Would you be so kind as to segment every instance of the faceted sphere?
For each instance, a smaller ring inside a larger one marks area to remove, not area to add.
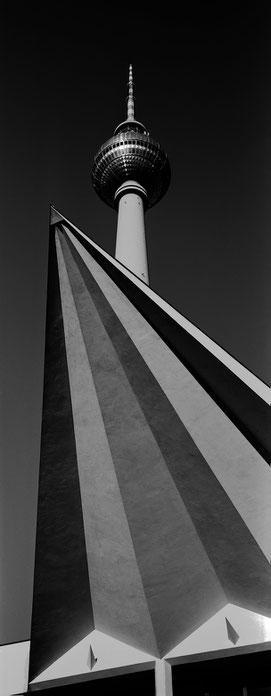
[[[115,207],[114,197],[117,189],[127,180],[134,180],[146,189],[148,200],[146,207],[150,207],[157,203],[167,191],[170,181],[170,168],[167,156],[162,150],[159,144],[150,137],[148,133],[127,127],[116,134],[102,145],[94,159],[92,174],[92,183],[99,197],[111,207]]]

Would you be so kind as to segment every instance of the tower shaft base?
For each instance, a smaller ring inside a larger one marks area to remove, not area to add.
[[[144,204],[143,199],[145,192],[143,188],[135,182],[126,182],[117,192],[115,196],[119,198],[118,209],[118,218],[115,257],[119,261],[147,284],[149,284],[149,280],[146,243],[144,216]]]

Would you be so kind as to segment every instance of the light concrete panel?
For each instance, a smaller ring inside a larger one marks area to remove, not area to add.
[[[271,556],[271,480],[270,469],[264,460],[176,357],[115,284],[72,234],[67,230],[68,235],[128,333],[151,371],[156,378],[214,473],[247,525],[263,552],[269,560]]]
[[[105,670],[117,669],[117,668],[136,664],[140,665],[149,664],[150,659],[150,655],[145,653],[115,639],[95,629],[95,630],[78,643],[32,681],[31,684],[58,679],[75,675],[85,674],[90,671],[89,666],[89,654],[90,646],[95,656],[96,662],[91,672],[98,673]]]
[[[232,648],[232,644],[228,636],[225,619],[227,618],[234,628],[239,637],[237,647],[259,644],[271,641],[271,619],[269,618],[229,603],[209,620],[166,655],[166,659],[175,658],[184,655],[188,655]]]

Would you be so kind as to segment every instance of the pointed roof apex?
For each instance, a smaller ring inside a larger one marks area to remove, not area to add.
[[[54,225],[63,220],[63,218],[61,214],[60,215],[51,203],[50,208],[50,225]]]

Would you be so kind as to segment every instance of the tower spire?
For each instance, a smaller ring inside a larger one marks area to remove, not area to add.
[[[130,64],[129,67],[129,76],[128,89],[127,110],[127,120],[130,121],[134,121],[134,105],[133,84],[133,79],[132,64]]]

